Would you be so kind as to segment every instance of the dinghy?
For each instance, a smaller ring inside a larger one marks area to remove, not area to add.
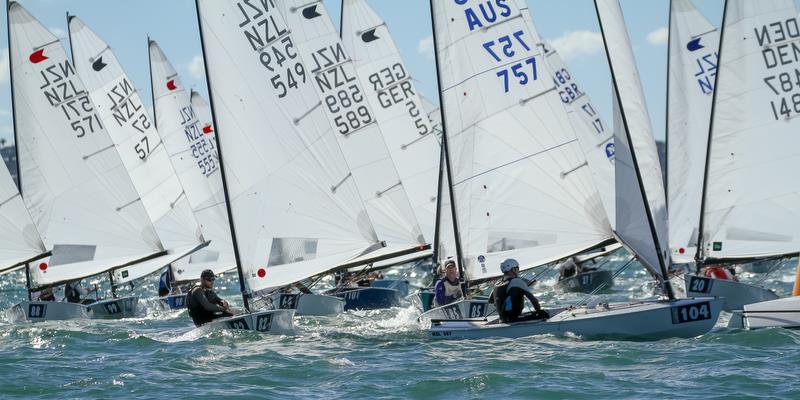
[[[170,254],[180,253],[188,255],[208,245],[194,216],[183,187],[177,176],[153,121],[143,104],[138,92],[116,57],[110,45],[104,41],[79,18],[73,15],[67,15],[69,40],[72,51],[72,61],[89,94],[89,98],[96,107],[98,116],[109,135],[125,167],[163,247]],[[153,273],[165,266],[149,263],[113,270],[111,276],[112,287],[120,286]]]
[[[163,145],[175,169],[187,200],[200,227],[203,237],[211,242],[207,247],[170,265],[169,274],[173,281],[173,291],[189,282],[196,281],[203,270],[210,269],[218,274],[235,269],[235,260],[219,168],[219,158],[215,138],[216,134],[209,105],[199,94],[185,87],[180,77],[155,40],[148,40],[151,88],[153,96],[155,123]],[[172,309],[184,307],[182,299],[186,294],[173,294],[161,299],[162,304]]]
[[[36,291],[119,269],[164,266],[194,249],[171,253],[165,250],[108,132],[59,40],[17,2],[10,2],[8,9],[12,100],[18,153],[20,193],[46,247],[53,250],[51,257],[28,269],[29,291]],[[61,303],[51,309],[73,309],[65,312],[26,314],[31,310],[30,301],[23,301],[19,307],[21,319],[33,321],[60,319],[66,316],[95,316],[82,305],[73,303]],[[128,304],[135,304],[132,297],[115,299],[107,313],[98,310],[97,317],[122,317],[127,315]]]
[[[794,328],[800,328],[800,261],[796,270],[796,277],[791,297],[772,300],[745,305],[740,309],[734,310],[728,324],[728,328],[753,329],[773,327]]]
[[[312,71],[303,62],[296,35],[302,31],[300,24],[290,31],[279,9],[270,2],[259,4],[258,10],[242,9],[233,4],[211,1],[199,1],[198,5],[213,111],[225,184],[234,241],[250,293],[257,295],[264,304],[276,304],[267,298],[300,281],[335,271],[368,264],[399,255],[424,250],[417,242],[400,250],[380,240],[354,180],[353,175],[340,147],[339,134],[334,131],[312,80]],[[242,34],[267,22],[281,35],[270,38],[255,38]],[[317,294],[303,294],[297,304],[313,297],[332,306],[319,309],[329,310],[344,306],[341,298]],[[398,195],[405,196],[398,187],[371,204],[370,210]],[[277,69],[276,52],[280,53],[282,67]],[[356,140],[362,132],[355,132],[347,137]],[[331,24],[327,16],[318,23]]]
[[[800,223],[800,179],[777,179],[795,168],[799,161],[797,131],[800,125],[791,106],[792,95],[800,90],[789,78],[795,75],[798,62],[791,59],[776,63],[778,53],[795,46],[793,37],[772,33],[776,28],[781,32],[796,25],[798,13],[794,1],[753,2],[735,0],[726,2],[712,105],[710,130],[707,139],[705,170],[699,221],[699,244],[695,256],[698,267],[725,267],[744,262],[792,257],[798,254],[800,239],[797,228]],[[686,275],[687,295],[727,295],[725,310],[733,310],[747,304],[778,297],[766,289],[729,281],[709,280]],[[688,51],[700,46],[695,42],[688,42]]]
[[[627,304],[600,304],[597,300],[585,306],[551,309],[551,319],[502,324],[496,319],[489,321],[434,321],[428,336],[438,339],[449,338],[515,337],[568,332],[587,337],[657,339],[667,337],[692,337],[706,333],[713,327],[720,313],[722,302],[715,298],[675,299],[667,279],[668,253],[661,251],[666,248],[666,214],[663,185],[655,146],[632,53],[619,5],[616,1],[597,0],[595,4],[610,64],[621,124],[615,132],[616,237],[661,284],[667,299]],[[469,5],[432,2],[434,27],[445,25],[447,29],[435,30],[435,46],[443,90],[442,94],[445,119],[445,138],[450,138],[453,118],[448,112],[449,100],[461,99],[460,103],[464,105],[464,91],[470,88],[470,79],[447,76],[455,72],[469,73],[452,67],[461,64],[455,58],[459,51],[470,54],[470,45],[484,51],[481,57],[471,59],[482,64],[471,68],[483,72],[485,78],[500,78],[500,87],[509,97],[530,95],[519,89],[529,83],[536,84],[535,80],[505,80],[502,68],[519,60],[534,60],[542,56],[523,46],[521,39],[510,49],[514,55],[495,53],[480,48],[481,44],[497,37],[525,38],[525,28],[517,21],[518,11],[513,8],[499,12],[496,20],[483,21]],[[476,15],[476,19],[465,19],[465,15]],[[502,36],[507,31],[521,34]],[[490,98],[486,92],[477,97]],[[539,65],[534,61],[528,61],[527,65]],[[481,89],[488,90],[492,87],[485,84]],[[501,64],[504,57],[512,59]],[[458,82],[452,88],[448,82]]]

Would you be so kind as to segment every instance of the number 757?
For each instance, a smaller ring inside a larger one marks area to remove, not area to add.
[[[512,75],[518,78],[518,85],[526,85],[531,81],[537,79],[537,70],[535,57],[531,57],[523,62],[516,63],[509,68],[504,69],[497,72],[496,76],[503,78],[505,93],[509,92],[510,78],[509,70]],[[531,65],[531,70],[530,74],[524,69],[525,65]]]

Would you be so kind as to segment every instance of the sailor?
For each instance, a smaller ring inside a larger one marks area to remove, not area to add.
[[[172,291],[172,286],[173,280],[172,278],[171,267],[167,267],[165,271],[160,275],[159,280],[159,284],[158,293],[159,297],[168,296]]]
[[[704,276],[717,279],[724,280],[738,281],[738,278],[736,277],[735,270],[732,266],[718,265],[708,265],[703,268],[703,272]]]
[[[32,294],[32,298],[37,300],[40,301],[55,301],[55,296],[52,288],[46,288],[38,292],[36,292]]]
[[[86,299],[85,297],[91,292],[97,292],[97,288],[96,286],[91,289],[87,289],[83,288],[79,280],[67,283],[64,288],[64,293],[66,301],[71,303],[90,304],[96,301],[93,299]]]
[[[186,299],[186,303],[189,314],[196,326],[200,326],[215,319],[234,315],[230,308],[229,303],[218,296],[213,289],[214,282],[216,278],[212,270],[208,269],[201,272],[200,283],[195,285],[189,292]]]
[[[574,257],[571,257],[562,262],[559,268],[560,272],[559,281],[576,275],[580,273],[579,270],[580,268]]]
[[[435,284],[435,306],[441,306],[446,305],[454,302],[464,297],[464,296],[459,279],[457,268],[454,260],[448,260],[445,264],[445,275]]]
[[[489,299],[490,303],[494,302],[496,308],[498,312],[501,322],[506,323],[549,318],[549,314],[542,309],[538,301],[529,288],[527,283],[523,279],[519,277],[519,263],[514,259],[505,259],[500,266],[501,270],[504,274],[502,279],[496,286]],[[528,298],[533,305],[536,312],[522,316],[525,298]]]

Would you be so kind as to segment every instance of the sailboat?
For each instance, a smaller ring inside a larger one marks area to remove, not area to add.
[[[718,68],[714,95],[701,210],[698,261],[706,265],[794,257],[800,249],[800,235],[797,228],[800,223],[800,180],[792,178],[778,179],[795,169],[800,157],[797,151],[798,108],[793,107],[793,99],[800,99],[800,89],[795,78],[800,61],[793,57],[780,56],[797,47],[795,29],[798,12],[792,0],[754,2],[729,0],[725,2]],[[769,326],[796,326],[800,317],[798,297],[748,304],[731,317],[730,325],[749,328]],[[709,280],[715,287],[723,281]]]
[[[124,71],[110,46],[104,41],[79,18],[73,15],[67,15],[68,28],[73,64],[78,74],[84,83],[101,122],[107,131],[126,169],[144,207],[156,231],[161,247],[171,254],[179,255],[183,258],[208,245],[195,219],[181,183],[178,179],[151,117],[144,106],[136,88]],[[151,274],[165,266],[156,264],[141,264],[112,271],[112,286],[119,286]]]
[[[208,103],[196,92],[187,90],[176,71],[156,42],[149,39],[148,44],[155,125],[161,138],[161,142],[174,167],[186,198],[199,224],[203,237],[211,242],[208,246],[170,265],[168,275],[173,287],[197,280],[203,270],[210,269],[217,274],[237,268],[235,260],[220,173],[215,131]],[[160,298],[160,303],[172,309],[185,307],[185,293],[174,293]]]
[[[16,144],[18,154],[20,193],[47,249],[52,250],[51,257],[28,270],[28,290],[36,291],[122,268],[147,265],[165,265],[179,257],[164,250],[148,215],[101,119],[59,40],[24,8],[13,0],[8,6],[9,47]],[[138,297],[128,296],[99,301],[90,305],[60,302],[23,301],[13,307],[14,320],[40,321],[79,318],[121,318],[135,313]]]
[[[588,168],[611,226],[613,229],[615,218],[614,193],[614,149],[613,132],[600,115],[599,109],[592,103],[584,88],[569,69],[556,49],[539,36],[526,1],[517,3],[537,46],[541,47],[547,65],[559,96],[567,109],[567,113],[586,160],[584,167]],[[571,258],[561,264],[558,281],[555,286],[558,290],[592,293],[599,289],[610,289],[613,285],[613,276],[610,270],[586,266],[591,262],[609,254],[622,246],[616,243],[592,252]],[[566,274],[569,265],[574,268],[574,275]]]
[[[690,0],[672,0],[670,8],[667,131],[668,160],[667,167],[668,208],[670,225],[669,240],[671,257],[677,264],[695,261],[700,267],[704,262],[697,248],[703,202],[703,182],[706,171],[706,163],[713,96],[718,64],[719,32],[693,5]],[[685,293],[690,296],[702,296],[707,295],[725,298],[724,311],[740,310],[743,305],[777,298],[776,294],[764,288],[730,279],[716,279],[696,274],[687,273],[673,279],[677,286],[685,288]]]
[[[659,250],[665,241],[666,213],[659,165],[635,66],[619,4],[614,1],[597,0],[596,6],[610,63],[624,128],[615,130],[616,237],[663,285],[667,300],[642,301],[637,303],[590,305],[550,309],[551,319],[507,324],[497,321],[434,321],[429,333],[431,338],[477,338],[497,336],[512,337],[569,332],[584,336],[632,338],[694,337],[711,329],[718,318],[722,301],[715,298],[675,299],[665,278],[668,253]],[[544,83],[535,79],[533,65],[547,69],[536,61],[541,55],[525,42],[529,35],[523,22],[518,20],[519,10],[510,6],[497,10],[494,19],[467,4],[432,3],[435,45],[444,113],[446,146],[451,138],[465,135],[464,129],[475,129],[472,120],[460,121],[478,112],[464,112],[466,100],[474,97],[474,107],[521,107],[521,100],[551,89]],[[483,43],[497,43],[498,38],[511,41],[512,45],[504,51],[491,52],[491,44],[484,47]],[[534,97],[535,112],[542,113],[545,96]],[[482,54],[481,58],[471,57],[472,63],[462,61],[467,54]],[[527,79],[511,74],[506,68],[522,71]],[[547,116],[559,116],[555,109],[549,109]],[[453,101],[460,98],[460,114]],[[487,113],[494,115],[497,111],[489,109]],[[465,80],[463,75],[475,76]],[[507,134],[508,128],[500,130]]]
[[[302,62],[293,31],[289,30],[274,2],[258,3],[257,9],[242,9],[231,3],[199,0],[197,5],[214,121],[234,245],[248,298],[277,307],[300,308],[305,301],[323,302],[340,313],[345,306],[342,298],[311,293],[281,293],[297,282],[321,277],[330,272],[367,264],[372,260],[380,260],[383,255],[373,256],[373,252],[385,247],[379,240],[344,157],[337,138],[326,115],[319,110],[322,104],[311,83],[312,75]],[[256,28],[268,22],[274,30],[275,36],[261,37],[262,30]],[[281,294],[286,301],[273,299]],[[282,86],[286,91],[275,89]]]
[[[463,22],[452,22],[451,18],[464,19],[471,7],[434,8],[436,35],[445,37],[439,53],[445,53],[445,61],[440,63],[439,75],[451,83],[443,83],[442,102],[446,131],[442,202],[439,217],[439,261],[455,255],[465,267],[465,272],[472,286],[501,278],[500,263],[505,257],[520,260],[522,270],[546,265],[615,242],[609,220],[578,137],[542,53],[541,40],[532,29],[531,17],[515,6],[493,21],[466,21],[466,26],[474,28],[464,33]],[[420,319],[480,317],[493,311],[493,305],[487,305],[485,299],[469,299],[426,312]],[[472,62],[467,54],[474,52],[466,43],[482,46],[493,36],[504,42],[497,49],[477,47],[490,58]],[[523,63],[514,69],[520,75],[507,77],[510,70],[487,71],[499,62]],[[481,34],[487,25],[497,32],[490,35]],[[587,149],[597,153],[592,136]],[[503,49],[509,39],[515,47]]]

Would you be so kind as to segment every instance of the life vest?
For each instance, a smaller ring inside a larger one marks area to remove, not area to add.
[[[211,321],[217,316],[212,312],[208,311],[194,300],[195,291],[198,290],[202,292],[202,296],[206,296],[206,292],[200,285],[195,285],[188,293],[186,297],[186,306],[189,314],[196,326],[200,326]]]
[[[67,301],[67,302],[74,303],[79,303],[81,302],[81,298],[80,294],[73,286],[73,284],[69,283],[65,285],[65,297]]]
[[[722,280],[729,280],[736,281],[738,280],[727,267],[717,266],[710,267],[705,267],[703,271],[704,276]]]
[[[459,281],[454,284],[444,278],[443,283],[445,291],[445,296],[449,297],[458,298],[463,297],[463,293]]]
[[[495,287],[495,306],[501,321],[502,322],[513,322],[520,316],[524,308],[524,300],[525,298],[522,290],[517,287],[509,288],[510,283],[514,280],[503,280],[502,283]]]

